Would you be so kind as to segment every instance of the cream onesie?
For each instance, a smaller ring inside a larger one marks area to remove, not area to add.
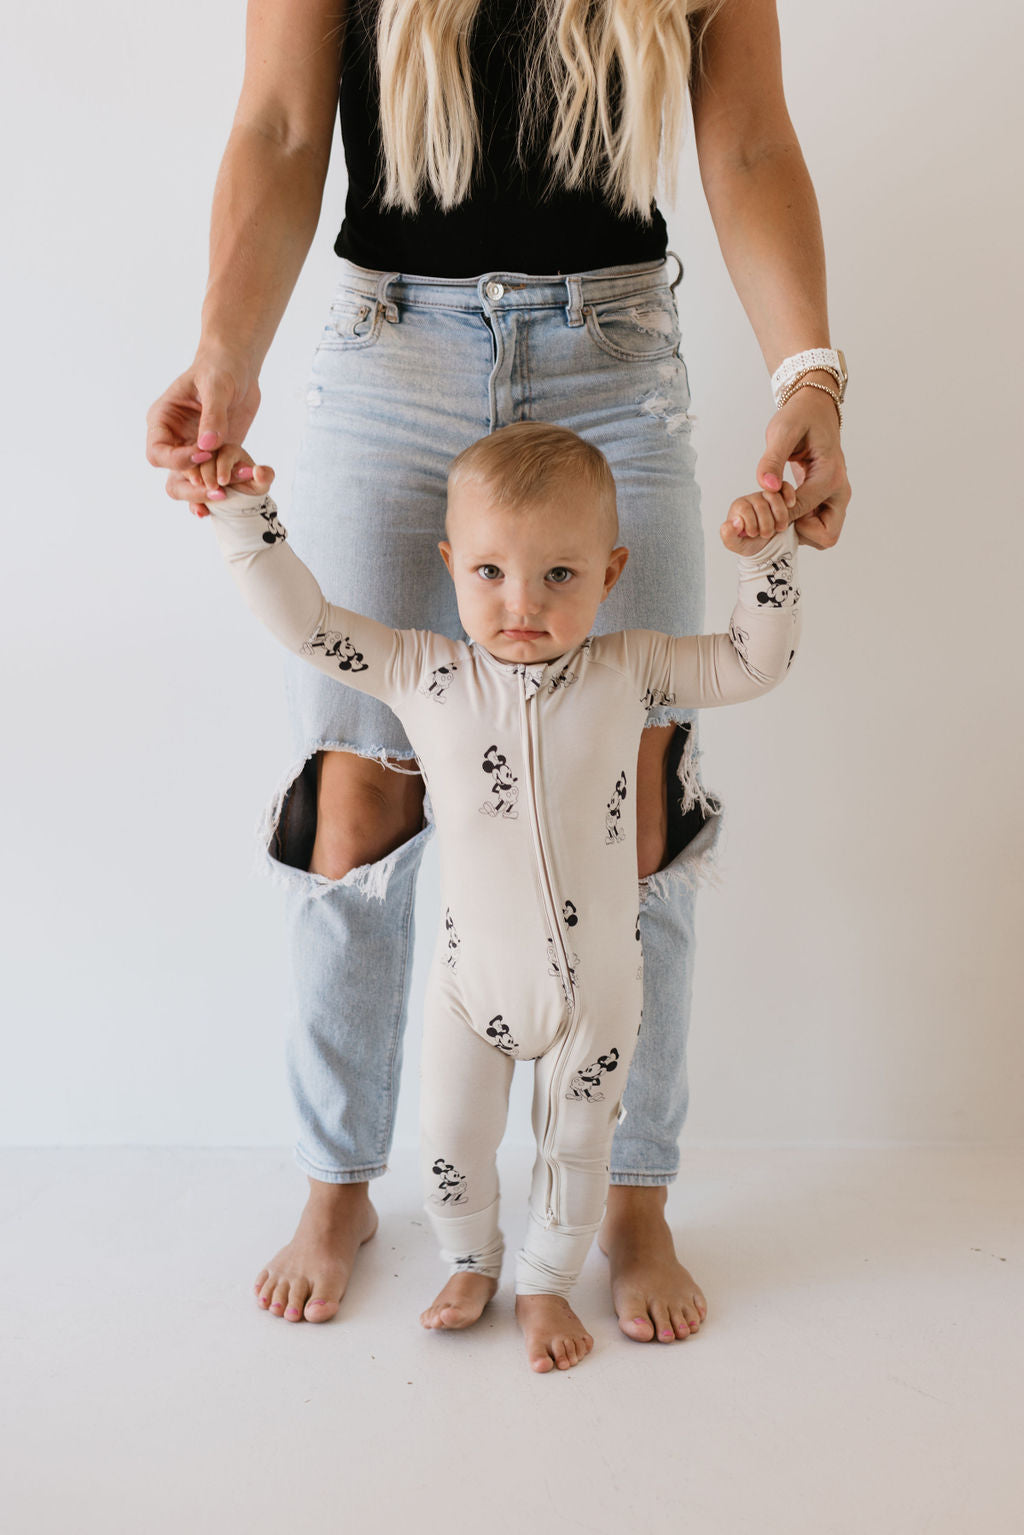
[[[516,1292],[568,1294],[581,1267],[607,1199],[610,1146],[641,1020],[642,964],[639,941],[634,771],[647,708],[665,703],[704,708],[757,697],[783,679],[795,653],[800,625],[795,532],[789,527],[754,557],[739,559],[739,590],[728,633],[676,638],[643,629],[590,637],[571,652],[543,665],[502,662],[478,645],[419,630],[397,630],[331,604],[288,544],[272,500],[233,493],[210,507],[219,544],[248,605],[285,645],[340,682],[370,692],[395,710],[416,752],[439,836],[443,919],[428,986],[422,1068],[422,1153],[428,1214],[450,1268],[498,1276],[502,1257],[496,1164],[515,1060],[534,1060],[533,1124],[537,1145],[527,1237],[516,1264]]]

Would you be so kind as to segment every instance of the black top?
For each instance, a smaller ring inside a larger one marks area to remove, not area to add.
[[[340,87],[340,121],[349,181],[344,223],[335,243],[336,253],[367,269],[452,278],[474,277],[489,270],[551,275],[663,259],[667,248],[666,223],[654,205],[650,223],[612,208],[599,188],[549,190],[550,173],[544,157],[544,141],[520,163],[517,150],[526,44],[522,22],[523,0],[482,0],[471,39],[471,59],[482,146],[469,195],[462,203],[445,213],[431,192],[423,191],[416,214],[382,206],[378,188],[381,159],[374,0],[350,0]]]

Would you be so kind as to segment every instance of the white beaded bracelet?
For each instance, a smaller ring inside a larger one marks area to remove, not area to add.
[[[835,378],[838,388],[840,401],[844,399],[848,377],[845,357],[842,351],[826,348],[813,348],[784,359],[771,378],[771,386],[776,408],[780,403],[780,397],[788,386],[808,372],[825,370]]]

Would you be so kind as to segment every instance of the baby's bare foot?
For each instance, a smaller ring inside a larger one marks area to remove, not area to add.
[[[593,1349],[593,1339],[563,1297],[551,1294],[517,1295],[515,1306],[517,1320],[525,1336],[530,1367],[535,1371],[545,1373],[555,1368],[566,1370],[579,1363]]]
[[[421,1315],[420,1320],[423,1327],[430,1329],[459,1330],[469,1327],[478,1320],[497,1288],[497,1281],[480,1274],[465,1272],[452,1275],[432,1304]]]
[[[290,1321],[324,1322],[334,1316],[344,1295],[359,1247],[371,1239],[377,1228],[377,1215],[368,1197],[368,1184],[327,1184],[309,1178],[310,1194],[294,1237],[259,1274],[254,1289],[261,1308]]]
[[[663,1216],[668,1191],[663,1187],[612,1185],[598,1242],[610,1263],[612,1296],[621,1331],[634,1341],[671,1343],[696,1333],[707,1315],[707,1304],[701,1289],[676,1258],[671,1232]]]

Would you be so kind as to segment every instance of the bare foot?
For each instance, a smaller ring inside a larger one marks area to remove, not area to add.
[[[516,1318],[525,1336],[530,1367],[535,1371],[545,1373],[555,1368],[566,1370],[579,1363],[593,1349],[593,1339],[564,1298],[551,1294],[517,1295],[515,1306]]]
[[[334,1316],[344,1295],[359,1247],[371,1239],[377,1230],[377,1216],[368,1196],[368,1184],[331,1184],[309,1179],[310,1194],[294,1237],[259,1274],[254,1289],[261,1308],[290,1321],[324,1322]]]
[[[622,1332],[634,1341],[671,1343],[696,1333],[708,1314],[704,1293],[676,1258],[671,1233],[663,1216],[668,1193],[666,1187],[613,1185],[610,1189],[606,1215],[597,1241],[609,1260],[613,1302]]]
[[[497,1288],[497,1280],[479,1274],[463,1272],[452,1275],[432,1304],[420,1316],[421,1325],[428,1329],[460,1330],[469,1327],[478,1320]]]

